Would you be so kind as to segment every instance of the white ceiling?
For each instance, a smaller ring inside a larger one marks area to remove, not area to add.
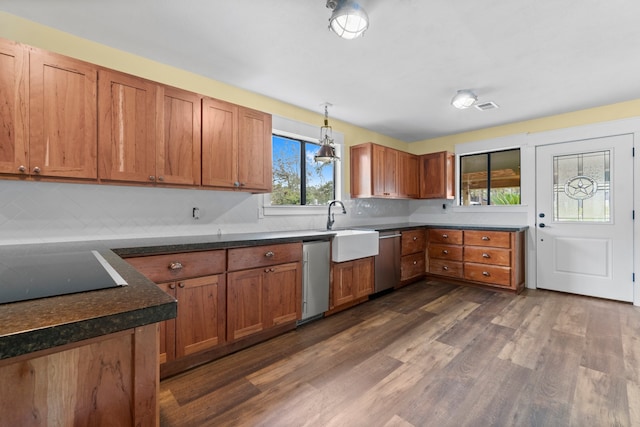
[[[359,0],[370,16],[370,26],[364,37],[350,41],[339,38],[327,29],[330,12],[323,0],[0,0],[1,10],[89,39],[255,92],[322,114],[324,102],[330,102],[329,116],[408,142],[640,98],[640,0]],[[494,101],[501,108],[487,111],[454,109],[449,103],[457,89],[474,89],[481,102]]]

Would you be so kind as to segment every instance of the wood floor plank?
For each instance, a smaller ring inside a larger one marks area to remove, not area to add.
[[[576,386],[575,403],[572,408],[570,425],[575,426],[627,426],[631,425],[629,416],[626,383],[620,378],[609,375],[603,372],[583,367],[580,367]]]
[[[467,288],[441,281],[422,281],[331,316],[302,326],[293,331],[166,380],[160,383],[161,427],[199,426],[351,427],[568,426],[640,425],[640,308],[627,304],[540,290],[527,290],[519,296],[476,288]]]

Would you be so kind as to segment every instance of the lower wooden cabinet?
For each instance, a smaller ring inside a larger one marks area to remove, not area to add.
[[[225,341],[225,319],[226,291],[224,274],[220,274],[160,284],[158,286],[178,300],[178,313],[177,318],[160,323],[160,363],[176,359],[213,348]]]
[[[452,229],[429,229],[428,270],[430,274],[463,280],[469,283],[485,285],[520,292],[524,289],[524,262],[525,238],[524,231],[481,230],[477,229],[470,230]]]
[[[278,265],[228,273],[227,312],[227,334],[229,341],[240,339],[272,327],[289,322],[294,322],[301,317],[301,266],[299,262]]]
[[[374,256],[345,262],[332,264],[332,275],[331,298],[330,310],[352,302],[373,293],[374,287]]]
[[[401,284],[405,284],[423,277],[426,273],[425,258],[426,241],[424,229],[401,231]]]

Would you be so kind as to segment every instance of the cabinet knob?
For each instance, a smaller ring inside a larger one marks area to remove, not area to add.
[[[448,250],[442,250],[442,253],[446,255],[450,253],[449,252]]]
[[[486,271],[483,271],[482,274],[483,276],[488,277],[490,276],[490,273]]]
[[[180,288],[184,288],[185,286],[184,282],[179,282],[178,285]]]
[[[444,239],[448,238],[448,235],[446,234],[442,234],[442,238]]]
[[[490,237],[488,236],[482,236],[482,240],[485,241],[489,241],[490,239]]]
[[[484,258],[490,258],[490,255],[487,253],[483,253],[482,256]]]
[[[275,255],[273,251],[270,251],[266,252],[264,256],[268,258],[274,257],[274,255]]]
[[[164,181],[164,177],[163,176],[159,176],[158,178],[158,182],[159,181],[163,182]]]
[[[23,165],[21,165],[18,167],[18,171],[22,173],[25,173],[26,171],[26,167]]]
[[[264,272],[267,273],[271,272],[275,272],[275,269],[273,268],[265,268]]]
[[[174,283],[170,283],[172,284],[169,284],[169,289],[173,289],[172,290],[176,288],[174,287],[176,287]]]
[[[413,241],[415,241],[419,239],[417,237],[413,237]]]
[[[179,270],[183,268],[183,265],[179,262],[175,261],[177,262],[171,262],[168,267],[171,270]]]
[[[417,261],[415,261],[414,260],[413,265],[417,265]]]
[[[154,175],[150,175],[149,178],[150,181],[155,181],[155,177]]]
[[[444,266],[441,268],[445,271],[448,271],[450,269],[446,266]]]
[[[40,167],[36,167],[38,166],[34,167],[33,172],[36,174],[40,174],[41,170]]]

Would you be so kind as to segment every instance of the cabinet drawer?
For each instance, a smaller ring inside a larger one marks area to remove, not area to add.
[[[401,234],[401,255],[405,255],[412,254],[419,252],[424,251],[426,246],[425,233],[426,232],[422,229],[418,230],[404,231]]]
[[[425,261],[424,252],[414,254],[401,257],[401,281],[406,280],[424,275],[425,271]]]
[[[429,267],[429,273],[439,275],[461,278],[463,277],[463,266],[462,262],[453,261],[437,260],[430,260]]]
[[[465,263],[464,266],[464,278],[468,280],[509,287],[511,284],[511,268],[507,267],[485,265],[481,264]]]
[[[510,248],[510,232],[498,231],[477,231],[464,231],[464,244],[467,245],[482,246],[493,247]]]
[[[160,283],[188,278],[218,274],[225,272],[225,260],[226,262],[225,250],[192,252],[129,258],[125,260],[132,265],[141,273],[156,283]]]
[[[463,247],[461,246],[435,244],[429,246],[428,254],[430,259],[444,259],[456,261],[463,261]]]
[[[461,245],[463,242],[463,230],[441,229],[429,229],[429,243],[440,243]]]
[[[505,266],[509,267],[511,259],[511,251],[507,249],[473,246],[464,246],[464,261],[469,262]]]
[[[269,245],[230,249],[228,251],[228,271],[234,271],[265,266],[280,264],[299,261],[302,259],[302,243],[288,243],[284,244]]]

